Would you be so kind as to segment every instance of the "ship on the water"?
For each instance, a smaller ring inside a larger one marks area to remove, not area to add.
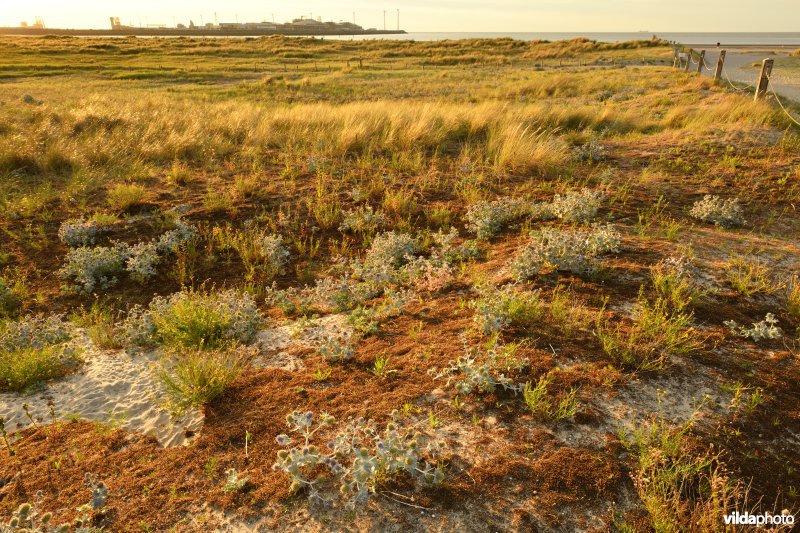
[[[304,36],[328,36],[405,34],[404,29],[387,29],[365,28],[353,22],[323,22],[321,18],[308,18],[302,17],[286,23],[265,22],[220,22],[195,24],[194,20],[186,24],[178,24],[173,27],[162,25],[149,25],[141,26],[125,25],[121,23],[119,17],[109,17],[110,29],[85,29],[51,28],[45,26],[41,18],[37,17],[36,22],[30,25],[24,22],[17,27],[0,27],[0,35],[19,35],[98,36],[238,36],[242,37],[253,36],[285,35]]]

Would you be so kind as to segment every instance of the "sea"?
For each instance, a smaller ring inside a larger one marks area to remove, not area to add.
[[[446,32],[411,32],[406,34],[392,35],[332,36],[325,36],[324,39],[355,40],[388,39],[397,40],[431,41],[479,38],[510,38],[527,41],[538,40],[554,41],[582,37],[602,42],[610,42],[649,39],[655,36],[662,39],[688,45],[715,45],[719,43],[724,46],[768,45],[773,46],[800,46],[800,32],[781,32],[739,33],[729,32],[715,33],[693,32],[653,32],[641,31],[639,32]]]

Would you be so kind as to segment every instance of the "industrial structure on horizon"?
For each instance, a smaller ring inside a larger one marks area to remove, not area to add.
[[[218,22],[215,14],[215,22],[204,22],[201,17],[200,25],[189,19],[188,24],[178,23],[171,27],[164,24],[141,24],[135,25],[122,23],[119,17],[113,16],[109,17],[110,29],[62,29],[46,28],[41,17],[36,17],[34,24],[23,22],[16,28],[0,28],[0,34],[38,35],[49,34],[59,35],[114,36],[133,36],[137,35],[148,36],[250,36],[273,35],[358,35],[381,34],[401,34],[406,32],[400,29],[400,13],[397,9],[397,29],[389,30],[386,26],[386,11],[384,11],[384,26],[382,30],[374,28],[366,29],[355,23],[355,12],[353,16],[353,22],[342,21],[338,22],[328,21],[324,23],[322,17],[301,17],[285,23],[272,22]]]

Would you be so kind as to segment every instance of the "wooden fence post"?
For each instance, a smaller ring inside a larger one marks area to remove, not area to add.
[[[687,53],[687,57],[686,64],[684,70],[684,71],[688,73],[691,62],[692,57],[694,52],[693,49],[689,49]]]
[[[702,73],[702,70],[705,65],[705,56],[706,50],[701,50],[697,69],[697,73],[700,74]]]
[[[758,101],[766,95],[773,66],[774,60],[769,58],[763,60],[759,79],[755,96],[755,100]]]
[[[724,63],[726,55],[726,50],[721,50],[718,60],[714,78],[716,81],[720,81],[723,73]]]

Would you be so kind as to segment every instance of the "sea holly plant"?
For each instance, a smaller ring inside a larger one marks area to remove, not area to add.
[[[741,326],[732,320],[725,321],[724,323],[730,330],[734,334],[740,337],[749,338],[756,342],[763,340],[779,339],[783,336],[781,328],[777,327],[778,319],[771,313],[767,313],[764,320],[752,324],[751,328]]]
[[[333,417],[323,412],[316,419],[313,412],[300,413],[296,411],[287,416],[288,429],[302,442],[295,446],[292,437],[283,433],[275,439],[282,446],[287,447],[278,452],[278,459],[273,468],[286,473],[290,479],[292,493],[307,489],[311,502],[324,502],[321,490],[324,477],[315,475],[319,466],[326,467],[338,482],[340,494],[348,498],[346,506],[352,509],[367,502],[369,495],[375,492],[380,481],[402,472],[429,484],[438,484],[445,478],[443,469],[426,461],[424,455],[435,450],[436,446],[428,446],[424,451],[421,445],[422,435],[402,425],[398,411],[392,413],[393,420],[381,430],[374,421],[361,418],[350,422],[335,434],[323,450],[313,443],[314,436],[324,428],[332,427],[335,422]]]
[[[346,331],[342,331],[322,338],[318,350],[319,354],[326,359],[332,361],[345,361],[353,358],[355,354],[355,342],[351,333]]]
[[[741,206],[737,198],[722,199],[718,196],[712,195],[705,195],[703,199],[694,203],[689,213],[692,217],[705,222],[712,223],[718,226],[726,228],[741,226],[745,224]]]
[[[245,476],[234,468],[226,469],[226,482],[223,488],[223,492],[234,492],[241,491],[246,485],[249,480],[249,476]]]
[[[34,503],[22,503],[12,514],[10,520],[0,523],[0,532],[5,533],[26,533],[30,532],[61,533],[68,533],[71,527],[67,524],[56,525],[52,523],[53,513],[45,512],[41,512],[38,507],[38,503],[43,497],[40,490],[35,497]],[[82,531],[89,531],[87,528]]]
[[[515,356],[514,352],[517,345],[501,346],[495,338],[485,350],[467,346],[465,339],[465,354],[453,361],[441,371],[434,368],[430,372],[436,379],[445,378],[448,386],[452,384],[459,394],[470,394],[474,392],[487,393],[493,393],[498,387],[516,393],[523,389],[523,384],[515,384],[504,372],[520,370],[528,361]]]
[[[548,269],[575,273],[579,275],[592,274],[598,269],[599,257],[604,254],[618,251],[621,243],[620,234],[610,225],[594,226],[588,229],[576,229],[544,228],[531,234],[530,242],[520,251],[510,265],[510,269],[515,278],[520,281],[533,278]]]

